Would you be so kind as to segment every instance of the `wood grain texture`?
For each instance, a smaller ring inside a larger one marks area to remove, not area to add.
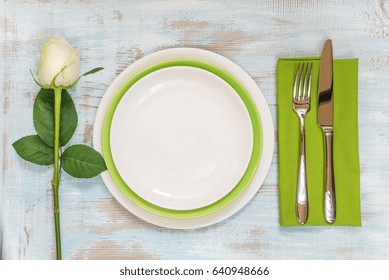
[[[79,114],[79,125],[71,142],[92,145],[93,124],[98,105],[107,87],[120,72],[136,60],[155,51],[172,47],[198,47],[216,52],[236,62],[252,76],[263,92],[268,103],[277,129],[276,118],[275,77],[277,57],[318,56],[325,38],[333,38],[335,58],[359,57],[359,140],[361,163],[361,195],[363,223],[362,228],[338,227],[283,228],[279,226],[277,179],[277,151],[275,151],[271,168],[263,186],[250,203],[236,215],[216,225],[201,229],[180,231],[159,228],[142,221],[129,213],[114,200],[99,176],[90,180],[80,180],[64,175],[60,191],[63,255],[64,259],[389,259],[389,190],[387,180],[389,173],[389,107],[388,88],[389,66],[389,1],[368,0],[364,1],[341,0],[321,1],[286,0],[272,1],[173,1],[129,1],[85,0],[81,1],[31,0],[9,0],[0,2],[0,134],[1,157],[0,162],[0,259],[53,259],[55,246],[52,211],[51,169],[26,163],[16,155],[10,144],[22,136],[34,133],[32,121],[32,105],[38,89],[29,73],[29,69],[36,70],[39,58],[40,46],[48,36],[63,35],[75,46],[82,45],[81,73],[99,66],[106,68],[102,72],[82,79],[72,94]]]

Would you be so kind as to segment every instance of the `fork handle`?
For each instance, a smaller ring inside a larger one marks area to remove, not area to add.
[[[304,117],[300,117],[300,151],[299,155],[298,178],[297,182],[296,203],[296,218],[300,224],[306,224],[308,217],[308,206],[307,183],[306,169],[305,142],[305,126]]]
[[[335,222],[336,216],[336,206],[335,183],[334,179],[333,158],[333,127],[324,127],[323,129],[325,145],[325,173],[324,196],[324,215],[327,222],[331,224]]]

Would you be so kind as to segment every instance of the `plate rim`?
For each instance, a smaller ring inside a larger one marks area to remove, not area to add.
[[[263,135],[261,121],[259,112],[255,103],[246,89],[235,77],[223,69],[214,65],[203,61],[192,59],[171,59],[156,63],[145,68],[130,77],[126,81],[115,94],[110,103],[106,112],[103,124],[102,137],[102,151],[110,174],[117,186],[124,195],[140,207],[154,214],[170,218],[181,219],[186,219],[197,218],[211,214],[221,209],[226,206],[238,197],[242,191],[246,188],[255,174],[260,161],[262,150],[262,139]],[[243,175],[237,184],[224,196],[218,200],[205,206],[193,209],[183,210],[172,209],[156,205],[138,195],[123,179],[115,166],[110,146],[110,131],[113,118],[118,105],[129,89],[143,78],[159,70],[174,67],[182,67],[180,66],[192,67],[204,70],[215,75],[227,83],[238,95],[249,115],[253,136],[253,140],[250,159]]]
[[[234,76],[244,84],[259,108],[263,130],[263,151],[260,163],[256,173],[253,179],[249,185],[241,195],[229,205],[219,211],[209,215],[199,218],[181,220],[168,218],[153,214],[139,207],[124,197],[122,193],[118,190],[108,172],[104,171],[101,176],[106,186],[113,196],[119,203],[123,207],[131,214],[151,224],[161,227],[175,229],[194,229],[212,225],[228,218],[236,213],[244,207],[255,195],[262,185],[269,170],[272,160],[274,148],[274,128],[272,116],[269,107],[263,94],[253,79],[242,68],[232,61],[223,56],[213,52],[199,48],[181,47],[176,47],[154,52],[133,63],[116,76],[104,94],[98,108],[94,124],[93,145],[96,150],[101,152],[101,137],[102,119],[104,116],[107,105],[113,93],[117,91],[121,84],[126,80],[128,75],[134,73],[147,66],[162,60],[177,58],[190,58],[199,59],[213,64],[223,68],[234,74]]]

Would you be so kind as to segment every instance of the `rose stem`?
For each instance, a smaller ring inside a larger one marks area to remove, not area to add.
[[[54,217],[55,223],[56,245],[56,252],[57,260],[61,260],[61,246],[60,225],[60,221],[59,198],[59,190],[60,178],[59,155],[59,142],[60,124],[60,120],[61,98],[62,88],[54,88],[54,171],[52,183],[54,200]]]

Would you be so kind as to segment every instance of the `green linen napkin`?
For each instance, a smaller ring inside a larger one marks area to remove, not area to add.
[[[311,102],[311,108],[306,117],[306,156],[309,208],[309,216],[306,225],[330,225],[324,220],[323,209],[324,159],[324,141],[321,128],[317,124],[317,95],[320,58],[298,58],[294,59],[279,59],[277,66],[277,92],[278,114],[278,153],[280,222],[281,226],[296,226],[301,225],[296,221],[295,204],[299,150],[299,119],[292,109],[292,96],[293,84],[298,63],[302,61],[313,61],[313,67]],[[360,172],[358,146],[358,59],[343,59],[334,61],[333,68],[334,120],[334,169],[337,209],[336,221],[333,226],[361,226],[360,201]]]

